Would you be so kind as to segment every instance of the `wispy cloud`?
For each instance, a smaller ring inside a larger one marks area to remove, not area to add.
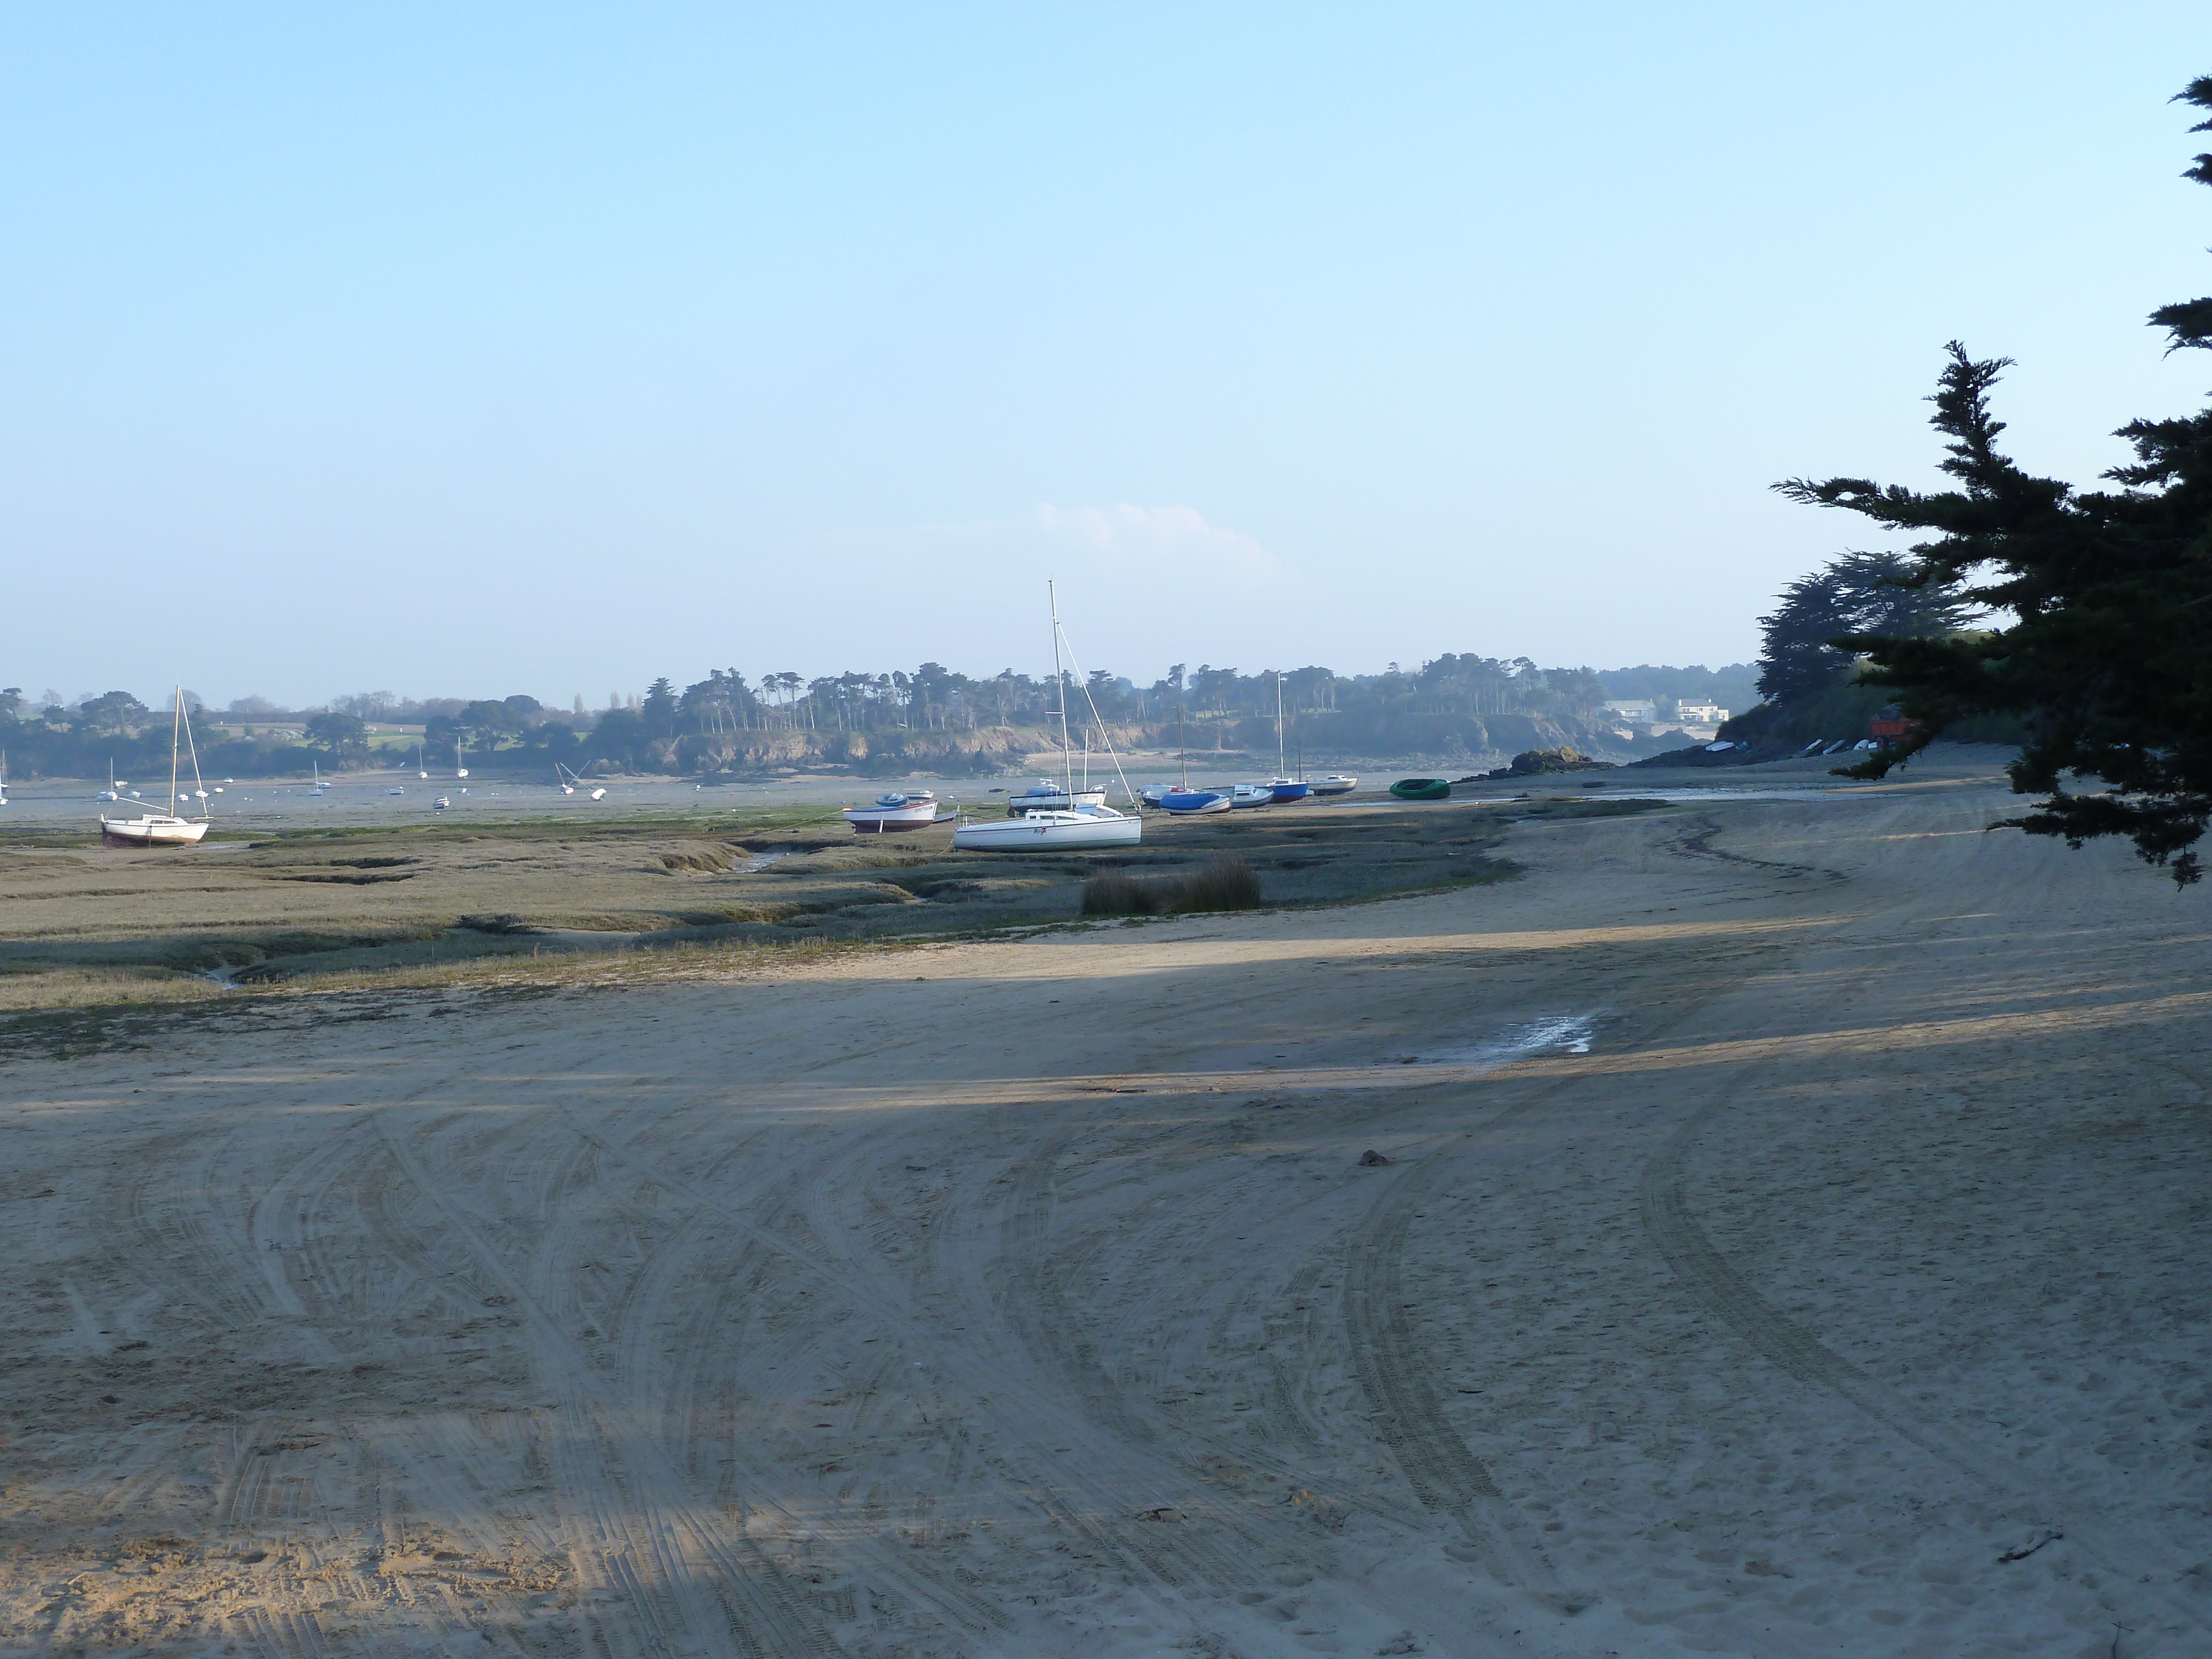
[[[1193,564],[1240,576],[1272,577],[1282,574],[1279,562],[1248,533],[1209,523],[1194,507],[1181,505],[1152,507],[1125,503],[1107,507],[1063,507],[1045,503],[1035,509],[1035,523],[1048,537],[1089,547],[1099,552],[1151,562],[1171,559],[1188,570]]]

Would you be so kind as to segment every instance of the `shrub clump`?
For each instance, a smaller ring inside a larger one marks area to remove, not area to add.
[[[1263,903],[1259,880],[1243,858],[1232,856],[1214,859],[1188,874],[1141,880],[1121,871],[1105,871],[1087,879],[1083,889],[1082,915],[1097,916],[1159,915],[1255,908]]]

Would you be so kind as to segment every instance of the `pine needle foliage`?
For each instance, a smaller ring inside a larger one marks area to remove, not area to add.
[[[1830,643],[1872,659],[1866,678],[1889,687],[1917,729],[1847,774],[1880,778],[1961,720],[1983,714],[2015,716],[2031,737],[2010,769],[2015,792],[2045,795],[2031,811],[2004,824],[2080,846],[2094,838],[2121,835],[2185,887],[2202,876],[2197,846],[2212,817],[2212,408],[2190,417],[2136,421],[2119,429],[2137,459],[2104,475],[2118,489],[2087,490],[2025,472],[2001,451],[1990,395],[2010,359],[1975,359],[1955,340],[1932,401],[1955,488],[1928,494],[1854,477],[1787,480],[1775,488],[1796,501],[1856,512],[1893,531],[1929,532],[1913,549],[1912,583],[1959,591],[2006,624],[1925,638],[1874,632],[1839,635]],[[2169,349],[2212,349],[2212,297],[2160,307],[2148,320],[2170,334]],[[2175,100],[2212,112],[2212,76],[2198,77]],[[2212,155],[2200,155],[2185,176],[2212,185]],[[2190,131],[2212,131],[2211,118]]]

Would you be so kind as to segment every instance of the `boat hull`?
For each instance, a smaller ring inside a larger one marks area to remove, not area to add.
[[[204,836],[210,826],[207,820],[191,821],[160,816],[131,820],[109,820],[102,817],[101,830],[103,843],[112,847],[133,848],[173,848],[195,845]]]
[[[1168,792],[1158,804],[1164,811],[1180,816],[1205,815],[1232,811],[1232,802],[1227,794],[1214,791]]]
[[[881,833],[924,828],[938,821],[937,805],[933,800],[891,809],[870,807],[844,809],[842,815],[856,833]]]
[[[1273,805],[1275,798],[1271,789],[1266,787],[1238,785],[1235,787],[1231,795],[1232,808],[1238,810],[1246,810],[1263,807]]]
[[[1425,801],[1440,800],[1450,798],[1452,786],[1448,780],[1431,778],[1416,778],[1398,781],[1389,787],[1389,794],[1404,800]]]
[[[1318,781],[1311,786],[1313,794],[1318,797],[1331,797],[1352,792],[1357,786],[1357,778],[1335,776]]]
[[[1304,799],[1311,793],[1311,786],[1302,781],[1282,780],[1273,782],[1268,786],[1273,799],[1277,803],[1288,803]]]
[[[1135,845],[1141,842],[1141,818],[1114,812],[1030,811],[1022,818],[961,824],[953,830],[953,846],[959,850],[1018,852]]]

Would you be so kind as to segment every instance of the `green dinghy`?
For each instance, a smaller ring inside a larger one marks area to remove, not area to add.
[[[1440,800],[1450,797],[1452,785],[1449,781],[1439,778],[1407,778],[1389,785],[1389,792],[1394,797],[1407,800]]]

